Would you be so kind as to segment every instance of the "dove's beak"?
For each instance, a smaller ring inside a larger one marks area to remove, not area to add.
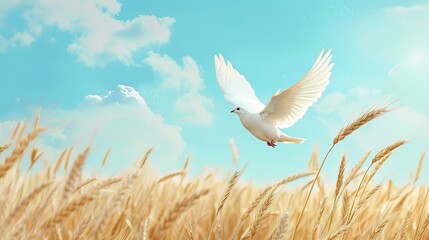
[[[236,110],[234,109],[229,112],[232,113]]]

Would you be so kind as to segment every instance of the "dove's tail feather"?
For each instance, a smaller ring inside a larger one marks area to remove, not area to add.
[[[279,140],[277,141],[279,142],[291,144],[299,144],[303,143],[306,139],[292,137],[287,135],[283,133],[282,133]]]

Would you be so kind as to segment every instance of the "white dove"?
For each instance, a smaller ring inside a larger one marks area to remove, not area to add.
[[[266,106],[257,98],[253,89],[244,76],[234,69],[229,60],[226,64],[222,55],[214,56],[217,80],[224,94],[225,99],[235,107],[230,113],[236,113],[239,117],[242,124],[247,130],[257,138],[267,143],[268,146],[275,147],[277,142],[298,144],[303,143],[306,139],[291,137],[280,131],[279,128],[286,128],[290,127],[303,117],[308,108],[317,101],[328,84],[333,63],[330,63],[332,57],[330,49],[324,54],[322,50],[314,64],[306,75],[302,79],[283,91],[278,90],[272,97]]]

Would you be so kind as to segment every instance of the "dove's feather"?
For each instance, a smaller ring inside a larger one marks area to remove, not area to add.
[[[226,64],[222,55],[216,56],[214,56],[215,62],[216,74],[218,82],[224,94],[225,99],[229,102],[235,107],[241,107],[252,113],[260,113],[264,109],[265,105],[262,103],[260,101],[255,94],[254,90],[244,76],[234,69],[232,65],[229,61]]]
[[[332,57],[330,50],[324,54],[322,49],[315,63],[310,70],[301,80],[285,90],[274,94],[268,104],[261,113],[263,117],[274,125],[280,128],[286,128],[291,126],[300,119],[301,119],[309,107],[319,98],[329,82],[329,79],[333,65],[330,61]]]

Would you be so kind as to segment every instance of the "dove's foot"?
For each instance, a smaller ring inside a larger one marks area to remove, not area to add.
[[[269,141],[271,142],[267,142],[267,145],[272,147],[273,148],[274,148],[278,145],[276,145],[274,140]]]

